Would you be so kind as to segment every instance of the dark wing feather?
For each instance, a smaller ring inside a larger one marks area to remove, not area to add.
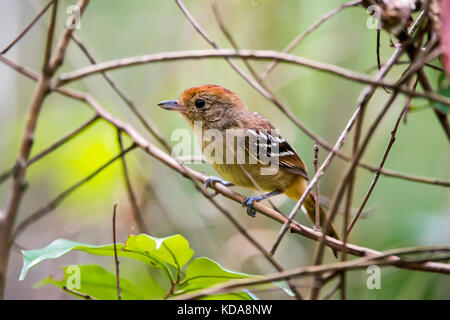
[[[245,146],[248,153],[259,161],[261,161],[260,156],[261,154],[265,154],[269,157],[275,157],[279,164],[279,166],[285,170],[301,176],[308,180],[305,165],[293,148],[288,142],[277,134],[276,130],[272,129],[266,130],[248,129],[246,133],[246,137],[252,137],[258,139],[246,139]],[[257,146],[250,146],[250,143],[257,143]]]

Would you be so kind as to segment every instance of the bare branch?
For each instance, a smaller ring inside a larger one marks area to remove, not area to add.
[[[98,300],[90,295],[81,293],[74,290],[70,289],[65,286],[63,286],[62,289],[67,292],[73,295],[77,296],[86,300]]]
[[[17,238],[24,230],[32,224],[39,220],[46,215],[56,208],[66,197],[89,181],[106,168],[127,153],[132,150],[137,146],[133,144],[122,152],[112,158],[101,166],[85,177],[67,189],[62,192],[52,200],[44,206],[28,216],[25,220],[20,223],[17,227],[14,234],[13,239]]]
[[[131,184],[131,181],[129,176],[128,167],[126,161],[125,156],[122,156],[121,160],[122,166],[122,170],[127,191],[129,201],[131,205],[134,219],[138,226],[139,231],[144,233],[149,234],[149,231],[143,219],[143,216],[137,202],[136,196]],[[122,134],[118,129],[117,134],[118,142],[120,149],[121,153],[123,152],[124,148],[123,149]]]
[[[27,161],[26,166],[27,167],[54,151],[75,137],[87,128],[97,120],[100,118],[97,115],[92,118],[70,133],[57,141],[33,157]],[[0,184],[13,175],[15,167],[14,167],[0,175]]]
[[[4,49],[0,52],[0,56],[8,52],[17,42],[21,40],[21,39],[35,24],[47,11],[53,3],[54,2],[58,0],[50,0],[44,7],[33,19],[19,35]]]
[[[336,8],[322,16],[318,21],[309,27],[305,31],[300,34],[284,48],[282,52],[289,53],[303,40],[311,33],[321,26],[325,22],[339,13],[344,9],[349,7],[353,7],[358,5],[362,2],[361,0],[351,1],[352,2],[345,3]],[[275,60],[269,64],[260,78],[264,79],[268,76],[270,72],[274,70],[279,61]]]
[[[124,90],[120,88],[118,84],[106,73],[102,72],[103,77],[111,87],[118,95],[122,100],[129,108],[132,112],[138,119],[145,129],[156,138],[167,151],[171,151],[171,146],[159,131],[155,125],[144,117],[139,111],[134,102],[125,94]],[[98,62],[83,43],[77,34],[73,33],[72,38],[89,60],[93,64],[97,64]]]
[[[398,117],[393,129],[391,132],[391,137],[378,168],[382,169],[388,156],[393,144],[395,141],[396,135],[401,119],[406,112],[409,106],[410,98],[406,102],[405,106],[400,113],[399,117]],[[379,178],[380,174],[376,173],[368,190],[355,216],[346,230],[345,233],[347,237],[353,228],[361,214]]]
[[[316,231],[321,229],[320,228],[320,200],[319,185],[319,181],[317,181],[315,185],[315,224],[314,228]],[[316,141],[314,143],[314,171],[316,175],[319,169],[318,163],[319,161],[318,157],[319,151],[319,147]]]
[[[117,204],[115,204],[113,208],[112,227],[113,239],[114,253],[114,257],[116,274],[117,290],[118,300],[122,300],[120,284],[120,275],[119,260],[117,255],[116,240],[116,214]]]
[[[423,98],[448,105],[450,105],[450,98],[445,97],[434,92],[413,92],[392,82],[378,80],[366,75],[336,66],[293,55],[270,50],[244,50],[219,49],[215,50],[198,50],[171,52],[165,52],[134,57],[125,58],[101,63],[94,65],[81,68],[61,75],[56,85],[60,86],[76,80],[101,72],[127,67],[151,63],[182,60],[224,57],[263,60],[276,59],[284,63],[302,66],[339,76],[347,80],[395,89],[404,94]]]

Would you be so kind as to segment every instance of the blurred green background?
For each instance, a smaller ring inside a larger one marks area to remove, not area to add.
[[[188,239],[197,256],[207,256],[227,267],[242,272],[258,274],[273,272],[273,268],[202,195],[198,193],[190,182],[137,149],[127,156],[133,185],[152,236],[166,236],[179,233]],[[160,100],[175,99],[186,88],[208,83],[218,84],[237,92],[248,107],[270,119],[303,158],[312,174],[313,141],[272,105],[256,92],[221,59],[204,60],[158,63],[113,71],[111,75],[138,106],[139,110],[155,123],[168,140],[175,129],[188,127],[180,116],[154,106]],[[158,52],[210,48],[184,17],[174,1],[116,0],[94,0],[88,6],[77,33],[98,60],[103,61]],[[382,251],[405,246],[449,244],[450,240],[449,189],[381,176],[368,205],[377,209],[372,216],[359,220],[351,235],[350,242]],[[19,245],[28,249],[40,248],[59,237],[95,244],[111,243],[111,218],[113,204],[118,203],[118,239],[123,242],[130,233],[138,233],[127,197],[120,166],[117,162],[70,196],[53,212],[33,225],[16,240]],[[364,86],[305,68],[280,65],[268,76],[268,83],[275,93],[296,115],[300,120],[329,142],[334,143],[356,107],[358,97]],[[327,0],[317,1],[229,0],[218,2],[226,23],[241,48],[282,50],[291,40],[326,13],[343,2]],[[25,194],[17,223],[61,192],[108,160],[118,152],[115,129],[101,120],[63,147],[30,167],[27,174],[29,188]],[[294,50],[294,54],[363,72],[376,65],[376,32],[365,27],[369,14],[362,8],[348,8],[310,35]],[[409,113],[407,125],[401,124],[394,146],[385,166],[391,170],[450,180],[448,142],[431,109]],[[450,280],[446,276],[389,268],[382,270],[381,290],[367,290],[365,271],[348,273],[348,299],[450,299]],[[0,171],[10,168],[15,161],[30,100],[35,84],[0,63]],[[11,254],[5,299],[58,299],[69,297],[51,286],[32,291],[32,285],[49,274],[59,275],[61,265],[97,262],[112,268],[114,260],[73,253],[58,260],[44,263],[32,271],[24,282],[17,281],[21,265],[21,253],[15,248]],[[53,93],[45,102],[37,127],[33,155],[88,120],[94,114],[87,106]],[[0,48],[5,47],[28,23],[47,2],[5,0],[0,3]],[[143,135],[156,144],[125,105],[100,76],[93,76],[68,86],[92,94],[114,115],[132,124]],[[6,56],[34,70],[41,69],[48,18],[48,13]],[[311,265],[315,243],[300,236],[287,234],[276,256],[286,268]],[[218,197],[219,202],[234,213],[256,238],[269,249],[281,226],[261,216],[251,219],[240,205]],[[377,130],[363,160],[377,165],[390,138],[390,132],[406,99],[400,97]],[[184,4],[220,47],[230,47],[216,23],[208,0],[185,0]],[[336,158],[321,181],[321,193],[330,198],[346,164]],[[75,44],[70,43],[61,72],[89,65],[88,61]],[[374,174],[359,168],[353,205],[358,207],[372,180]],[[364,129],[382,107],[388,95],[379,89],[367,109]],[[57,29],[59,35],[68,16],[65,9],[76,2],[63,0],[59,7]],[[392,53],[388,34],[381,32],[381,58],[384,62]],[[281,195],[273,200],[286,214],[295,204]],[[4,207],[10,183],[0,184],[0,207]],[[217,174],[207,165],[190,165],[196,170]],[[279,291],[260,296],[280,299],[288,297]],[[269,62],[251,62],[260,74]],[[403,67],[398,66],[387,77],[395,81]],[[131,264],[123,272],[138,278]],[[439,72],[427,70],[434,85]],[[296,220],[310,226],[309,220],[299,214]],[[348,138],[343,150],[350,152],[352,139]],[[412,103],[418,107],[428,102],[415,98]],[[311,281],[303,279],[304,291]],[[335,261],[328,251],[326,261]],[[235,189],[243,194],[249,194],[249,190]],[[320,160],[328,153],[320,150]],[[139,276],[145,278],[147,273],[140,271]]]

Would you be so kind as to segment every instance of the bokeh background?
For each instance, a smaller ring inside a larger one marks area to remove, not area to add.
[[[207,256],[234,270],[257,274],[273,272],[272,267],[203,196],[196,191],[192,183],[137,149],[127,156],[131,176],[146,223],[152,236],[166,236],[179,233],[188,239],[197,256]],[[311,174],[314,142],[235,73],[222,58],[152,64],[113,71],[111,75],[135,102],[141,112],[155,123],[168,140],[176,128],[188,128],[181,117],[154,106],[160,100],[175,99],[185,88],[208,83],[219,84],[237,92],[248,107],[270,119],[304,159]],[[76,32],[99,61],[158,52],[210,48],[184,17],[174,1],[118,0],[95,0],[90,3],[81,21],[81,29]],[[449,189],[423,184],[381,176],[368,205],[377,209],[370,217],[359,220],[351,236],[350,242],[382,251],[405,246],[450,244]],[[15,242],[26,249],[40,248],[61,237],[93,244],[111,243],[112,206],[118,202],[118,239],[123,242],[129,233],[137,233],[118,161],[62,202],[58,208],[25,231]],[[279,98],[308,126],[331,143],[335,141],[354,110],[363,85],[301,67],[279,65],[268,78],[268,83]],[[295,37],[323,15],[343,2],[328,0],[317,1],[230,0],[218,2],[225,21],[241,48],[281,50]],[[118,152],[115,129],[101,120],[63,147],[31,166],[27,172],[28,186],[17,222],[52,199],[60,192],[91,172]],[[368,13],[362,8],[348,8],[306,38],[292,53],[373,75],[376,62],[376,32],[367,28]],[[402,172],[450,180],[448,142],[431,109],[426,107],[409,114],[407,125],[401,124],[391,153],[384,167]],[[450,299],[450,280],[446,276],[389,268],[382,270],[381,290],[367,290],[365,270],[348,273],[348,298],[355,299]],[[16,158],[27,111],[36,84],[0,63],[0,171],[10,169]],[[17,281],[21,266],[21,255],[17,248],[11,252],[5,299],[63,299],[71,297],[52,286],[33,290],[32,285],[48,275],[60,275],[60,267],[67,264],[100,263],[112,271],[113,259],[74,252],[60,259],[42,263],[31,272],[24,282]],[[37,127],[32,156],[93,116],[88,106],[53,93],[45,102]],[[39,0],[2,0],[0,4],[0,48],[4,47],[24,28],[47,2]],[[156,144],[125,105],[100,76],[92,76],[69,86],[94,95],[111,113],[135,126],[141,134]],[[49,13],[8,53],[7,57],[38,71],[42,64]],[[276,256],[286,268],[311,265],[315,243],[301,236],[287,234]],[[219,202],[231,211],[265,247],[271,247],[281,225],[261,216],[251,219],[239,205],[218,197]],[[377,165],[390,138],[390,132],[405,101],[402,95],[379,126],[363,160]],[[230,47],[216,24],[209,0],[184,0],[185,5],[220,47]],[[346,164],[336,158],[321,181],[321,193],[330,198]],[[88,61],[75,44],[70,43],[61,72],[89,65]],[[359,206],[374,174],[359,168],[353,206]],[[383,90],[378,90],[367,111],[364,129],[382,107],[387,95]],[[124,260],[121,265],[121,275],[145,280],[147,272]],[[61,0],[56,29],[59,35],[68,16],[64,9],[76,1]],[[389,43],[389,35],[381,31],[381,58],[383,62],[394,52]],[[272,199],[284,212],[289,212],[295,203],[282,196]],[[4,208],[10,183],[0,184],[0,206]],[[215,174],[209,165],[190,165],[197,170]],[[279,291],[261,296],[283,299],[288,297]],[[267,65],[266,61],[251,63],[261,73]],[[433,83],[437,83],[438,71],[426,70]],[[398,65],[388,77],[393,81],[403,68]],[[413,106],[425,106],[427,101],[414,98]],[[299,214],[296,220],[309,226],[309,221]],[[342,149],[351,152],[350,137]],[[240,193],[249,194],[248,190],[236,188]],[[328,153],[321,149],[320,160]],[[331,254],[327,253],[327,261],[333,261]]]

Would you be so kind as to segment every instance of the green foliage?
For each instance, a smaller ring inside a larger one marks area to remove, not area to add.
[[[176,235],[164,238],[157,238],[144,234],[136,235],[130,235],[125,243],[116,245],[118,256],[131,258],[145,264],[163,275],[166,282],[167,294],[158,287],[148,288],[144,290],[135,283],[125,278],[120,277],[120,285],[123,299],[160,299],[204,289],[230,280],[256,278],[258,276],[236,272],[223,267],[212,260],[204,257],[197,258],[189,263],[194,253],[186,239],[180,235]],[[96,299],[117,299],[117,289],[116,276],[97,265],[81,265],[74,267],[64,267],[64,279],[58,280],[48,277],[37,283],[35,287],[39,287],[48,284],[64,289],[68,288],[75,293],[80,293]],[[22,251],[23,257],[23,265],[20,280],[24,279],[29,270],[44,260],[55,259],[69,252],[79,250],[93,255],[114,256],[114,245],[91,245],[64,239],[57,239],[42,249]],[[244,291],[231,294],[206,297],[206,299],[231,299],[248,300],[257,298],[248,292]],[[141,276],[148,277],[148,272]]]
[[[450,109],[450,106],[439,102],[435,102],[434,104],[433,102],[433,107],[437,109],[446,114],[448,114]],[[444,88],[440,90],[439,91],[438,93],[443,96],[448,97],[450,97],[450,84]]]
[[[450,81],[447,81],[446,78],[444,71],[439,77],[438,80],[438,85],[440,89],[438,91],[439,94],[446,97],[450,97]],[[445,114],[449,113],[450,106],[439,102],[433,102],[432,106]]]
[[[79,285],[72,283],[73,291],[90,296],[95,299],[110,300],[117,299],[117,287],[116,276],[107,271],[100,266],[96,265],[83,265],[79,267],[79,272],[81,276]],[[149,293],[141,290],[130,281],[121,277],[120,280],[121,295],[123,299],[149,299],[153,297],[145,294]],[[64,277],[62,280],[56,280],[50,277],[47,277],[36,284],[33,288],[37,288],[48,284],[56,286],[62,289],[66,288],[69,283],[74,280],[74,274],[70,267],[63,267]]]

